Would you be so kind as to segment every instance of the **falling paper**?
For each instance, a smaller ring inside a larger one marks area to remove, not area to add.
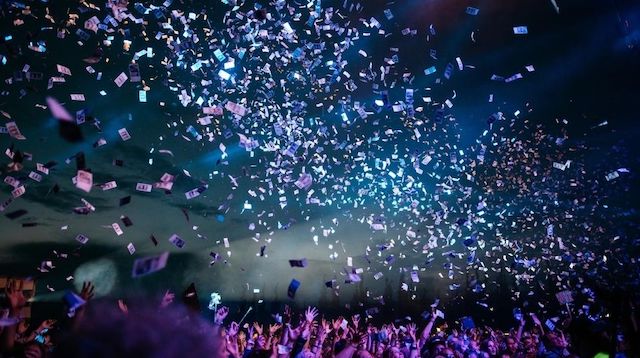
[[[513,27],[513,30],[514,34],[528,34],[528,30],[527,26],[515,26],[517,27]]]
[[[153,187],[151,184],[141,183],[137,183],[136,186],[136,191],[147,192],[151,192]]]
[[[122,73],[118,75],[114,81],[117,86],[120,87],[126,82],[128,78],[126,74],[123,71]]]
[[[170,242],[175,246],[178,248],[183,248],[184,244],[185,246],[185,241],[181,239],[178,235],[174,234],[169,238],[169,242]]]
[[[89,172],[83,170],[79,170],[77,171],[76,180],[76,187],[86,192],[90,192],[93,185],[93,174]]]
[[[135,260],[132,271],[132,277],[135,278],[144,276],[158,271],[163,269],[167,264],[169,253],[165,252],[160,255],[147,257]]]
[[[84,235],[80,234],[78,234],[75,239],[77,241],[84,245],[85,244],[89,241],[89,238]]]
[[[127,141],[127,140],[131,139],[131,137],[126,128],[122,128],[118,130],[118,132],[120,136],[123,141]]]
[[[52,97],[47,97],[46,100],[48,107],[52,114],[54,118],[61,120],[69,121],[73,121],[73,118],[67,111],[57,100]]]
[[[7,130],[11,137],[20,140],[24,140],[27,138],[23,136],[15,122],[7,122],[6,125]]]

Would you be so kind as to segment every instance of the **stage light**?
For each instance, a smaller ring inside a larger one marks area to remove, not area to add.
[[[88,281],[92,282],[95,288],[94,291],[96,297],[104,296],[110,293],[114,286],[118,276],[116,266],[113,261],[106,259],[100,259],[100,260],[89,262],[78,266],[74,273],[74,284],[78,293],[82,288],[83,282]]]

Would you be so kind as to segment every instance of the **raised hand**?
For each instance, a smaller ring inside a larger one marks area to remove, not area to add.
[[[321,341],[325,339],[328,333],[326,330],[327,327],[321,324],[318,328],[317,333],[317,339]]]
[[[344,318],[340,316],[332,322],[333,330],[336,331],[339,329],[342,323],[343,319]]]
[[[225,337],[225,348],[228,355],[235,358],[235,357],[239,357],[239,351],[237,341],[234,337],[228,336],[229,337]]]
[[[417,328],[415,323],[411,323],[407,325],[407,327],[408,335],[411,337],[414,342],[416,342],[416,332]]]
[[[365,332],[359,334],[355,333],[351,335],[351,339],[352,343],[358,345],[363,344],[361,345],[366,345],[368,338],[368,334]]]
[[[306,340],[310,337],[311,331],[311,326],[310,324],[306,324],[303,329],[301,333],[301,337]]]
[[[256,322],[254,322],[253,327],[258,335],[262,335],[263,330],[263,326],[260,325]]]
[[[396,328],[394,324],[392,322],[390,325],[390,328],[397,337],[399,330],[399,328]]]
[[[95,287],[90,281],[84,281],[83,284],[80,294],[80,296],[83,300],[88,301],[94,297],[94,293]]]
[[[387,336],[388,337],[389,337],[390,331],[391,330],[389,330],[387,325],[383,325],[380,330],[380,332]]]
[[[300,335],[301,327],[302,326],[299,326],[295,328],[291,327],[288,330],[290,339],[295,341],[298,337]]]
[[[281,327],[281,325],[277,323],[276,324],[270,325],[269,326],[269,333],[272,337]]]
[[[566,348],[569,344],[565,337],[563,332],[559,330],[558,329],[559,335],[559,340],[558,342],[561,347]]]
[[[430,310],[429,321],[434,322],[435,322],[438,317],[436,315],[436,311],[435,307],[430,307]]]
[[[160,305],[161,308],[165,308],[169,306],[173,301],[176,295],[168,290],[167,290],[163,296]]]
[[[538,318],[535,314],[536,313],[530,313],[530,316],[535,325],[540,326],[541,324],[540,320]]]
[[[27,332],[30,326],[28,321],[26,320],[20,320],[17,327],[17,333],[20,334]],[[43,329],[42,328],[39,328],[35,331],[39,331]]]
[[[121,299],[119,299],[117,303],[119,308],[124,314],[128,314],[128,307],[125,302]]]
[[[290,323],[292,314],[291,308],[287,305],[285,305],[284,309],[283,318],[283,322],[286,323]]]
[[[44,329],[50,329],[55,325],[56,321],[57,320],[49,319],[42,322],[37,330],[37,331],[41,331]]]
[[[231,337],[233,337],[237,335],[239,330],[239,326],[238,323],[234,322],[232,322],[228,330],[227,331],[227,335]]]
[[[356,330],[358,330],[360,320],[360,316],[359,315],[356,315],[352,316],[352,322]]]
[[[330,323],[330,322],[322,318],[320,326],[320,328],[325,335],[330,333],[332,330]]]
[[[222,306],[216,311],[215,318],[215,323],[220,324],[222,324],[224,320],[227,316],[229,312],[229,310],[226,306]]]
[[[314,321],[318,314],[318,310],[314,307],[308,307],[306,311],[305,312],[305,316],[306,322],[310,324],[311,323]]]
[[[23,284],[22,280],[19,286],[18,286],[17,282],[11,280],[5,289],[5,293],[8,301],[9,301],[9,307],[12,312],[16,313],[20,311],[26,304],[26,297],[25,299],[22,289]]]

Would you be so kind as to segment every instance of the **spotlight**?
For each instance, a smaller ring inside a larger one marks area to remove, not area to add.
[[[100,297],[108,295],[112,290],[118,278],[117,268],[114,262],[108,259],[98,259],[100,260],[85,263],[77,267],[74,273],[74,283],[75,287],[78,292],[81,290],[83,282],[88,281],[92,282],[94,284],[96,297]]]

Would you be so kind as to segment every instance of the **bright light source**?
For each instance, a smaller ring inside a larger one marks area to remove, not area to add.
[[[94,284],[96,297],[100,297],[108,295],[115,285],[118,278],[118,274],[116,266],[113,261],[106,259],[101,259],[85,263],[79,266],[74,273],[74,286],[78,292],[81,290],[83,282],[88,281],[92,282]]]
[[[219,293],[215,292],[212,292],[210,298],[211,296],[210,304],[209,302],[208,309],[215,311],[217,310],[217,306],[221,303],[221,296]]]

